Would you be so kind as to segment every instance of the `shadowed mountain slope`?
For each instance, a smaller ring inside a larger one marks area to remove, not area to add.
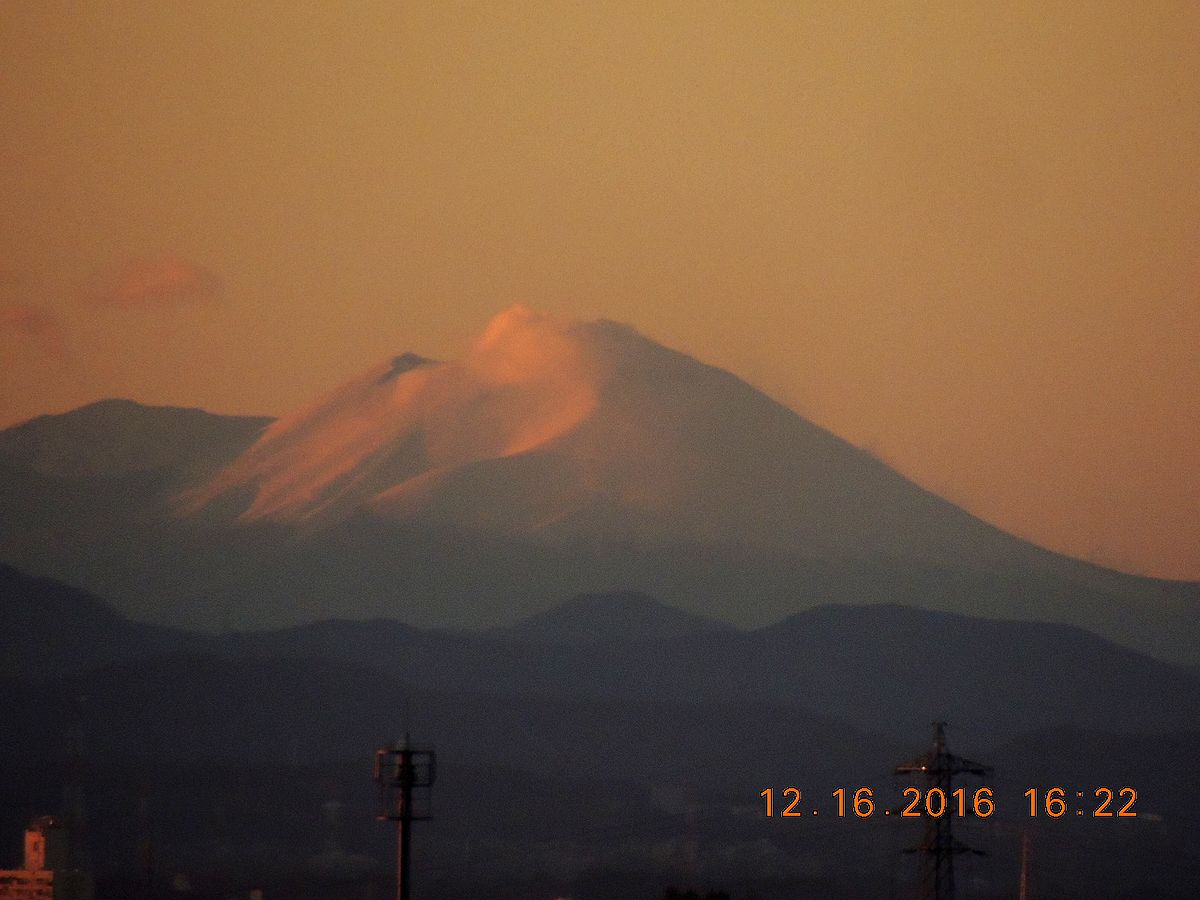
[[[743,632],[675,610],[648,597],[628,594],[579,596],[513,627],[480,633],[421,629],[391,621],[327,621],[276,631],[202,635],[129,622],[89,594],[0,567],[0,645],[7,675],[43,680],[113,662],[182,655],[204,655],[228,659],[321,659],[374,671],[422,691],[576,700],[738,704],[759,702],[812,711],[866,731],[898,734],[920,733],[932,718],[948,719],[978,736],[1005,737],[1029,729],[1074,726],[1129,733],[1166,733],[1200,719],[1200,683],[1189,668],[1171,666],[1069,626],[981,619],[895,606],[820,607],[755,631]]]
[[[580,595],[544,612],[536,614],[515,625],[490,631],[488,636],[538,642],[571,644],[670,640],[711,633],[728,633],[734,630],[728,623],[691,614],[667,605],[639,592],[625,592],[604,595],[588,594]]]

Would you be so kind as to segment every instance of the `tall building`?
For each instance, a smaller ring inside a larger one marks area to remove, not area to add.
[[[23,868],[11,870],[0,870],[0,900],[94,900],[94,890],[90,874],[74,866],[71,859],[70,831],[61,819],[50,816],[42,816],[33,821],[25,833]]]

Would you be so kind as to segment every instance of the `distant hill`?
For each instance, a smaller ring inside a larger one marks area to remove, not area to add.
[[[40,416],[0,432],[0,460],[11,466],[24,466],[40,474],[65,478],[110,477],[149,472],[167,472],[174,481],[184,482],[209,474],[241,453],[272,420],[268,418],[216,415],[197,409],[146,406],[129,400],[114,399],[95,402],[64,414]]]
[[[103,601],[91,594],[48,579],[30,577],[7,565],[0,564],[0,677],[47,679],[60,677],[63,673],[83,671],[98,665],[168,652],[177,652],[193,646],[197,639],[187,633],[128,621]]]
[[[1200,683],[1190,673],[1079,629],[1060,624],[987,620],[896,606],[817,607],[753,634],[754,657],[746,662],[747,684],[757,683],[760,690],[780,693],[803,685],[805,703],[817,710],[845,709],[845,720],[902,734],[919,726],[920,717],[945,719],[976,735],[998,735],[1055,724],[1116,732],[1173,731],[1200,719]]]
[[[107,663],[173,655],[206,655],[229,659],[320,659],[376,671],[422,692],[647,702],[763,703],[808,710],[863,730],[898,735],[923,731],[931,719],[946,719],[982,739],[1000,739],[1031,729],[1068,726],[1129,733],[1167,733],[1200,718],[1200,681],[1191,669],[1172,666],[1069,626],[981,619],[895,606],[820,607],[765,628],[744,632],[679,613],[648,597],[627,594],[580,596],[514,627],[479,633],[421,629],[393,621],[329,621],[275,631],[194,634],[129,622],[89,594],[0,568],[0,643],[8,674],[42,679]]]
[[[608,594],[588,594],[580,595],[546,611],[534,615],[512,626],[490,630],[489,636],[539,642],[568,644],[672,640],[715,632],[728,633],[736,630],[728,623],[685,612],[660,602],[642,593],[633,591]]]
[[[581,596],[515,627],[481,633],[429,631],[388,623],[327,622],[279,632],[249,633],[220,639],[243,655],[305,654],[336,658],[376,667],[409,684],[431,690],[458,690],[552,697],[599,697],[734,703],[763,701],[807,708],[865,729],[899,735],[923,730],[933,718],[947,719],[988,740],[1034,728],[1072,725],[1120,732],[1167,732],[1200,717],[1200,682],[1190,670],[1164,663],[1070,626],[980,619],[896,606],[820,607],[766,628],[745,632],[675,618],[674,612],[647,598]],[[662,616],[671,626],[656,637],[644,637],[619,619],[613,628],[614,611],[633,608],[636,616]]]

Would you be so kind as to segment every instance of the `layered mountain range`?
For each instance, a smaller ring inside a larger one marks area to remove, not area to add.
[[[1130,576],[1056,554],[1009,535],[913,483],[875,458],[775,402],[736,377],[662,346],[613,321],[569,322],[515,307],[496,317],[462,360],[442,362],[407,353],[377,364],[309,406],[273,421],[108,401],[0,431],[0,559],[100,592],[135,619],[205,628],[267,627],[328,618],[395,617],[422,625],[481,627],[509,624],[575,593],[631,589],[646,591],[692,613],[746,626],[762,625],[819,604],[899,604],[977,615],[1069,623],[1169,659],[1200,662],[1200,585]]]
[[[1200,886],[1200,860],[1191,837],[1200,823],[1191,791],[1197,758],[1200,685],[1193,672],[1122,648],[1071,626],[986,620],[892,606],[819,607],[749,632],[687,613],[638,593],[578,596],[512,625],[475,632],[417,628],[394,620],[317,622],[275,631],[204,634],[131,622],[94,595],[0,565],[0,682],[8,714],[0,748],[0,834],[15,847],[28,809],[48,809],[82,771],[94,852],[111,878],[147,879],[145,842],[150,841],[161,872],[230,872],[257,879],[348,879],[386,872],[394,849],[391,832],[373,821],[369,754],[382,738],[409,730],[439,751],[434,822],[418,831],[418,879],[447,897],[588,896],[603,899],[661,896],[664,883],[703,879],[764,897],[890,897],[915,869],[899,851],[919,837],[917,822],[832,817],[831,790],[869,784],[881,806],[901,794],[891,768],[926,744],[930,719],[949,718],[955,749],[996,767],[984,782],[994,791],[998,813],[968,834],[989,855],[970,869],[975,896],[1011,897],[1029,819],[1023,794],[1031,786],[1134,788],[1138,818],[1037,820],[1034,824],[1038,887],[1053,897],[1193,897]],[[795,784],[822,814],[802,822],[762,816],[760,791]],[[346,812],[336,829],[321,814],[333,804]],[[589,879],[619,875],[633,883],[595,884]]]

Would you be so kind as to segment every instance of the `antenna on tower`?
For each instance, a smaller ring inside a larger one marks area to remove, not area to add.
[[[924,833],[920,843],[904,852],[920,854],[920,900],[955,900],[954,857],[964,854],[983,855],[983,851],[971,847],[953,837],[952,828],[953,816],[948,803],[953,791],[953,776],[965,774],[984,776],[992,771],[991,767],[951,754],[947,749],[945,737],[946,722],[937,721],[932,723],[934,731],[932,748],[926,755],[900,764],[895,769],[895,774],[915,774],[927,778],[929,791],[938,787],[947,802],[939,816],[930,815],[927,807],[922,816],[925,820]]]
[[[375,755],[374,776],[380,791],[380,809],[376,819],[383,821],[394,821],[397,826],[397,900],[410,900],[411,822],[431,819],[429,791],[436,777],[436,756],[432,748],[412,746],[406,733],[403,740],[387,744],[377,750]]]

